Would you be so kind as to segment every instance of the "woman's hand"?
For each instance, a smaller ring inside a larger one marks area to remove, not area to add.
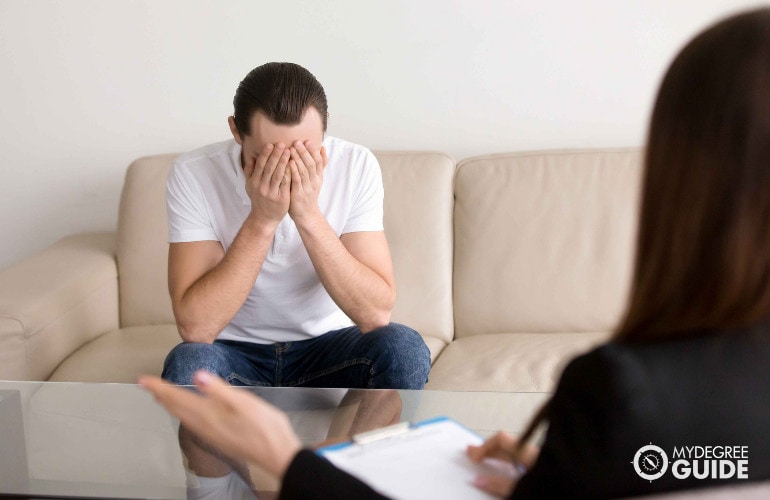
[[[140,378],[139,383],[155,396],[156,400],[178,419],[185,427],[228,457],[252,463],[281,479],[293,458],[301,447],[300,441],[294,432],[286,415],[280,410],[250,393],[234,388],[218,377],[205,371],[198,371],[192,379],[202,396],[184,388],[169,384],[157,377],[145,376]]]
[[[519,450],[517,438],[505,432],[499,432],[479,446],[469,446],[467,452],[472,462],[478,463],[491,458],[501,460],[516,465],[519,470],[523,469],[525,471],[533,466],[539,453],[539,449],[533,445],[525,444],[523,448]],[[518,475],[509,476],[491,475],[479,475],[474,482],[475,486],[491,494],[501,497],[507,497],[514,488]]]

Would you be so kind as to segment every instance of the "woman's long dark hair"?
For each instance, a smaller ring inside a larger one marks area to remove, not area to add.
[[[747,326],[767,317],[770,312],[770,8],[733,16],[700,34],[681,51],[663,80],[652,115],[647,146],[636,260],[628,310],[615,338],[622,341],[641,342]]]
[[[642,343],[744,327],[770,317],[770,9],[765,8],[732,16],[710,27],[687,44],[672,63],[661,84],[651,118],[645,157],[638,240],[629,302],[626,313],[614,337],[617,342]],[[540,423],[548,419],[548,405],[537,414],[519,442],[526,443]]]

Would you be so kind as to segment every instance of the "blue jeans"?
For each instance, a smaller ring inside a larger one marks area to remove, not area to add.
[[[396,389],[422,389],[427,381],[430,364],[430,353],[421,336],[414,329],[395,323],[363,334],[356,326],[333,331],[309,340],[263,344],[223,340],[216,340],[213,344],[201,343],[181,343],[170,352],[165,360],[162,378],[180,385],[190,385],[195,371],[204,369],[220,376],[233,385],[250,386],[261,386]]]

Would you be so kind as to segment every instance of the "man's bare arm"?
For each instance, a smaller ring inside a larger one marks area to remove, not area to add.
[[[307,251],[321,282],[333,300],[364,333],[388,324],[395,300],[396,292],[390,253],[384,232],[354,232],[337,237],[318,207],[317,199],[322,183],[323,172],[328,161],[324,148],[316,149],[308,141],[295,143],[292,148],[292,159],[289,163],[292,177],[290,215],[294,221]]]
[[[321,282],[333,300],[360,329],[365,333],[388,324],[395,301],[396,291],[389,248],[383,232],[360,232],[344,234],[339,239],[324,218],[298,229],[308,253]]]
[[[202,241],[186,243],[171,243],[169,250],[169,289],[174,313],[180,335],[184,341],[211,343],[232,319],[244,303],[256,280],[273,239],[275,229],[288,211],[290,178],[287,166],[290,152],[281,145],[274,147],[268,144],[258,158],[253,158],[244,170],[247,180],[246,190],[252,202],[251,212],[226,253],[218,241]]]
[[[244,225],[226,254],[219,241],[204,241],[185,243],[172,243],[169,248],[169,289],[174,313],[180,335],[185,342],[200,342],[211,343],[232,319],[245,301],[255,282],[272,240],[272,231],[261,230]]]

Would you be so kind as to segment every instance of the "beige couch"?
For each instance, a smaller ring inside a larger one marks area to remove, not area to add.
[[[377,152],[385,184],[385,226],[394,261],[399,294],[392,319],[412,326],[423,334],[434,359],[428,388],[439,389],[507,391],[550,391],[566,359],[606,339],[621,315],[629,282],[637,213],[641,153],[634,149],[598,149],[594,150],[525,152],[475,157],[456,163],[449,155],[429,152]],[[133,382],[140,373],[159,373],[166,353],[179,341],[167,292],[166,257],[165,179],[175,154],[139,158],[128,169],[121,199],[117,233],[74,235],[0,272],[0,379],[70,381]]]

